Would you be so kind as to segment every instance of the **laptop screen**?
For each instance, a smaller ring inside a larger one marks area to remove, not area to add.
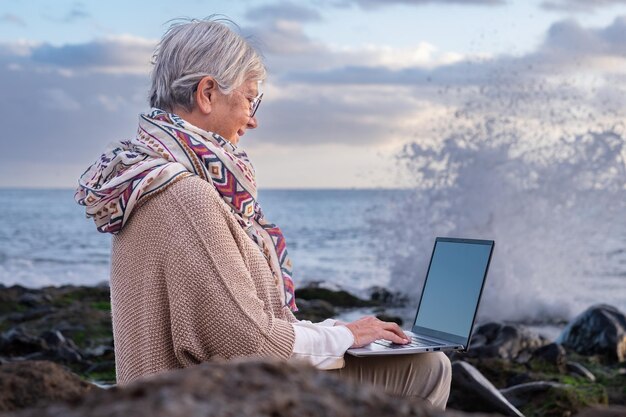
[[[459,239],[437,238],[431,259],[416,318],[414,329],[421,332],[431,329],[435,332],[425,332],[437,337],[451,336],[460,343],[466,344],[470,335],[491,256],[494,241]]]

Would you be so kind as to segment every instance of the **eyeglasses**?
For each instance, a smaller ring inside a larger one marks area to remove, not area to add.
[[[234,89],[236,90],[232,90],[234,91],[240,92],[249,101],[250,105],[250,118],[254,117],[256,113],[261,102],[263,96],[263,92],[259,93],[258,95],[254,97],[250,97],[246,94],[239,90]]]

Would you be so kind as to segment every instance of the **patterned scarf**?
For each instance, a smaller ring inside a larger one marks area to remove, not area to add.
[[[196,175],[214,186],[248,235],[259,247],[277,280],[282,303],[296,312],[295,290],[292,278],[292,265],[287,252],[285,239],[279,227],[267,221],[257,200],[257,192],[254,169],[245,152],[219,135],[196,127],[177,116],[154,108],[150,114],[140,114],[137,137],[114,144],[80,177],[75,199],[81,205],[86,206],[87,217],[93,218],[99,232],[117,234],[122,228],[138,203],[182,178]]]

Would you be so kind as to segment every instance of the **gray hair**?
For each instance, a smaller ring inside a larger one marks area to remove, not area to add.
[[[172,24],[163,36],[156,48],[152,61],[154,65],[151,76],[151,87],[149,97],[150,105],[171,112],[176,106],[180,106],[191,112],[194,105],[194,93],[200,80],[208,75],[213,77],[222,93],[228,94],[248,80],[265,80],[266,70],[260,55],[243,37],[227,26],[238,26],[228,19],[212,16],[204,20],[190,19]]]

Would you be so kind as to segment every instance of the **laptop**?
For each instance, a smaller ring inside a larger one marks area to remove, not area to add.
[[[385,340],[378,340],[364,347],[348,349],[347,353],[356,356],[393,355],[440,351],[467,351],[494,246],[494,241],[437,237],[434,246],[412,329],[404,332],[411,337],[411,342],[405,345],[395,344]]]

